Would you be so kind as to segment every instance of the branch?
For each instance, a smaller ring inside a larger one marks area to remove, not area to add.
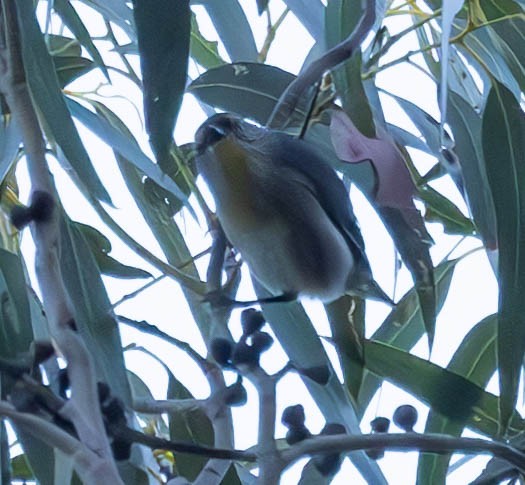
[[[282,127],[293,112],[305,90],[320,79],[325,72],[335,67],[350,58],[355,51],[362,43],[374,25],[376,17],[376,0],[369,0],[366,5],[362,18],[350,36],[346,39],[331,49],[320,58],[310,64],[287,88],[281,96],[267,122],[267,126],[273,128],[278,128]]]
[[[360,450],[383,449],[394,451],[420,451],[436,453],[485,453],[504,459],[515,466],[520,472],[525,472],[525,453],[518,450],[506,444],[481,439],[467,438],[459,438],[438,434],[400,433],[393,434],[389,433],[358,435],[317,436],[303,441],[281,452],[282,459],[287,466],[306,455],[314,455],[329,452],[348,452]]]
[[[2,22],[0,26],[5,43],[0,47],[0,89],[4,94],[14,120],[20,125],[31,185],[31,199],[36,193],[47,194],[50,200],[48,215],[44,219],[36,220],[30,225],[36,249],[35,258],[35,270],[42,294],[43,306],[47,316],[51,333],[68,364],[68,371],[71,382],[72,396],[70,406],[73,415],[79,418],[73,421],[78,434],[83,444],[103,461],[107,479],[112,483],[122,483],[114,462],[99,408],[94,367],[84,343],[75,329],[74,316],[61,274],[59,257],[60,235],[59,223],[61,218],[59,203],[51,174],[48,170],[45,155],[45,143],[27,85],[23,63],[22,44],[18,21],[17,4],[16,0],[3,0],[2,5]]]
[[[69,456],[73,461],[77,472],[84,483],[91,484],[107,483],[106,481],[107,477],[114,477],[113,463],[98,455],[88,448],[75,438],[55,425],[42,418],[29,413],[20,412],[15,409],[11,404],[4,401],[0,401],[0,414],[12,420],[16,427],[22,429],[33,436],[60,450]],[[121,484],[120,477],[116,476],[117,481],[112,483]]]

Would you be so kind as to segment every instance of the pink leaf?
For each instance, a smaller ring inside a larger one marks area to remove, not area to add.
[[[378,137],[374,138],[368,138],[359,131],[343,110],[332,111],[330,130],[332,142],[337,155],[343,162],[356,163],[365,160],[370,160],[374,167],[378,178],[376,186],[375,200],[379,205],[401,209],[414,207],[412,198],[415,191],[415,187],[405,163],[401,152],[389,134],[383,130],[377,129]]]

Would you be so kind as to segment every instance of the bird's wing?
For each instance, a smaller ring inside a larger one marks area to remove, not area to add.
[[[308,142],[294,138],[283,133],[273,133],[265,139],[267,144],[264,148],[272,153],[273,159],[277,159],[284,165],[304,176],[304,183],[313,193],[321,206],[335,226],[339,229],[346,240],[355,257],[369,269],[369,264],[364,249],[364,241],[356,218],[352,210],[348,194],[342,182],[319,150],[313,145]]]

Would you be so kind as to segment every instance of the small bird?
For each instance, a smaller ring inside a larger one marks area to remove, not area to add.
[[[376,299],[394,304],[373,279],[369,262],[364,251],[364,242],[345,187],[335,172],[315,145],[283,133],[254,125],[233,114],[221,113],[212,116],[200,126],[195,135],[197,149],[196,166],[209,188],[215,201],[217,217],[229,241],[240,253],[255,278],[274,296],[265,301],[288,301],[303,297],[312,297],[330,303],[345,294]]]

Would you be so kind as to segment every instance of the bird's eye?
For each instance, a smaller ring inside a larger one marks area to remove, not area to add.
[[[219,141],[226,136],[226,132],[219,126],[211,124],[200,127],[196,134],[197,149],[201,154],[208,147],[213,145]]]

